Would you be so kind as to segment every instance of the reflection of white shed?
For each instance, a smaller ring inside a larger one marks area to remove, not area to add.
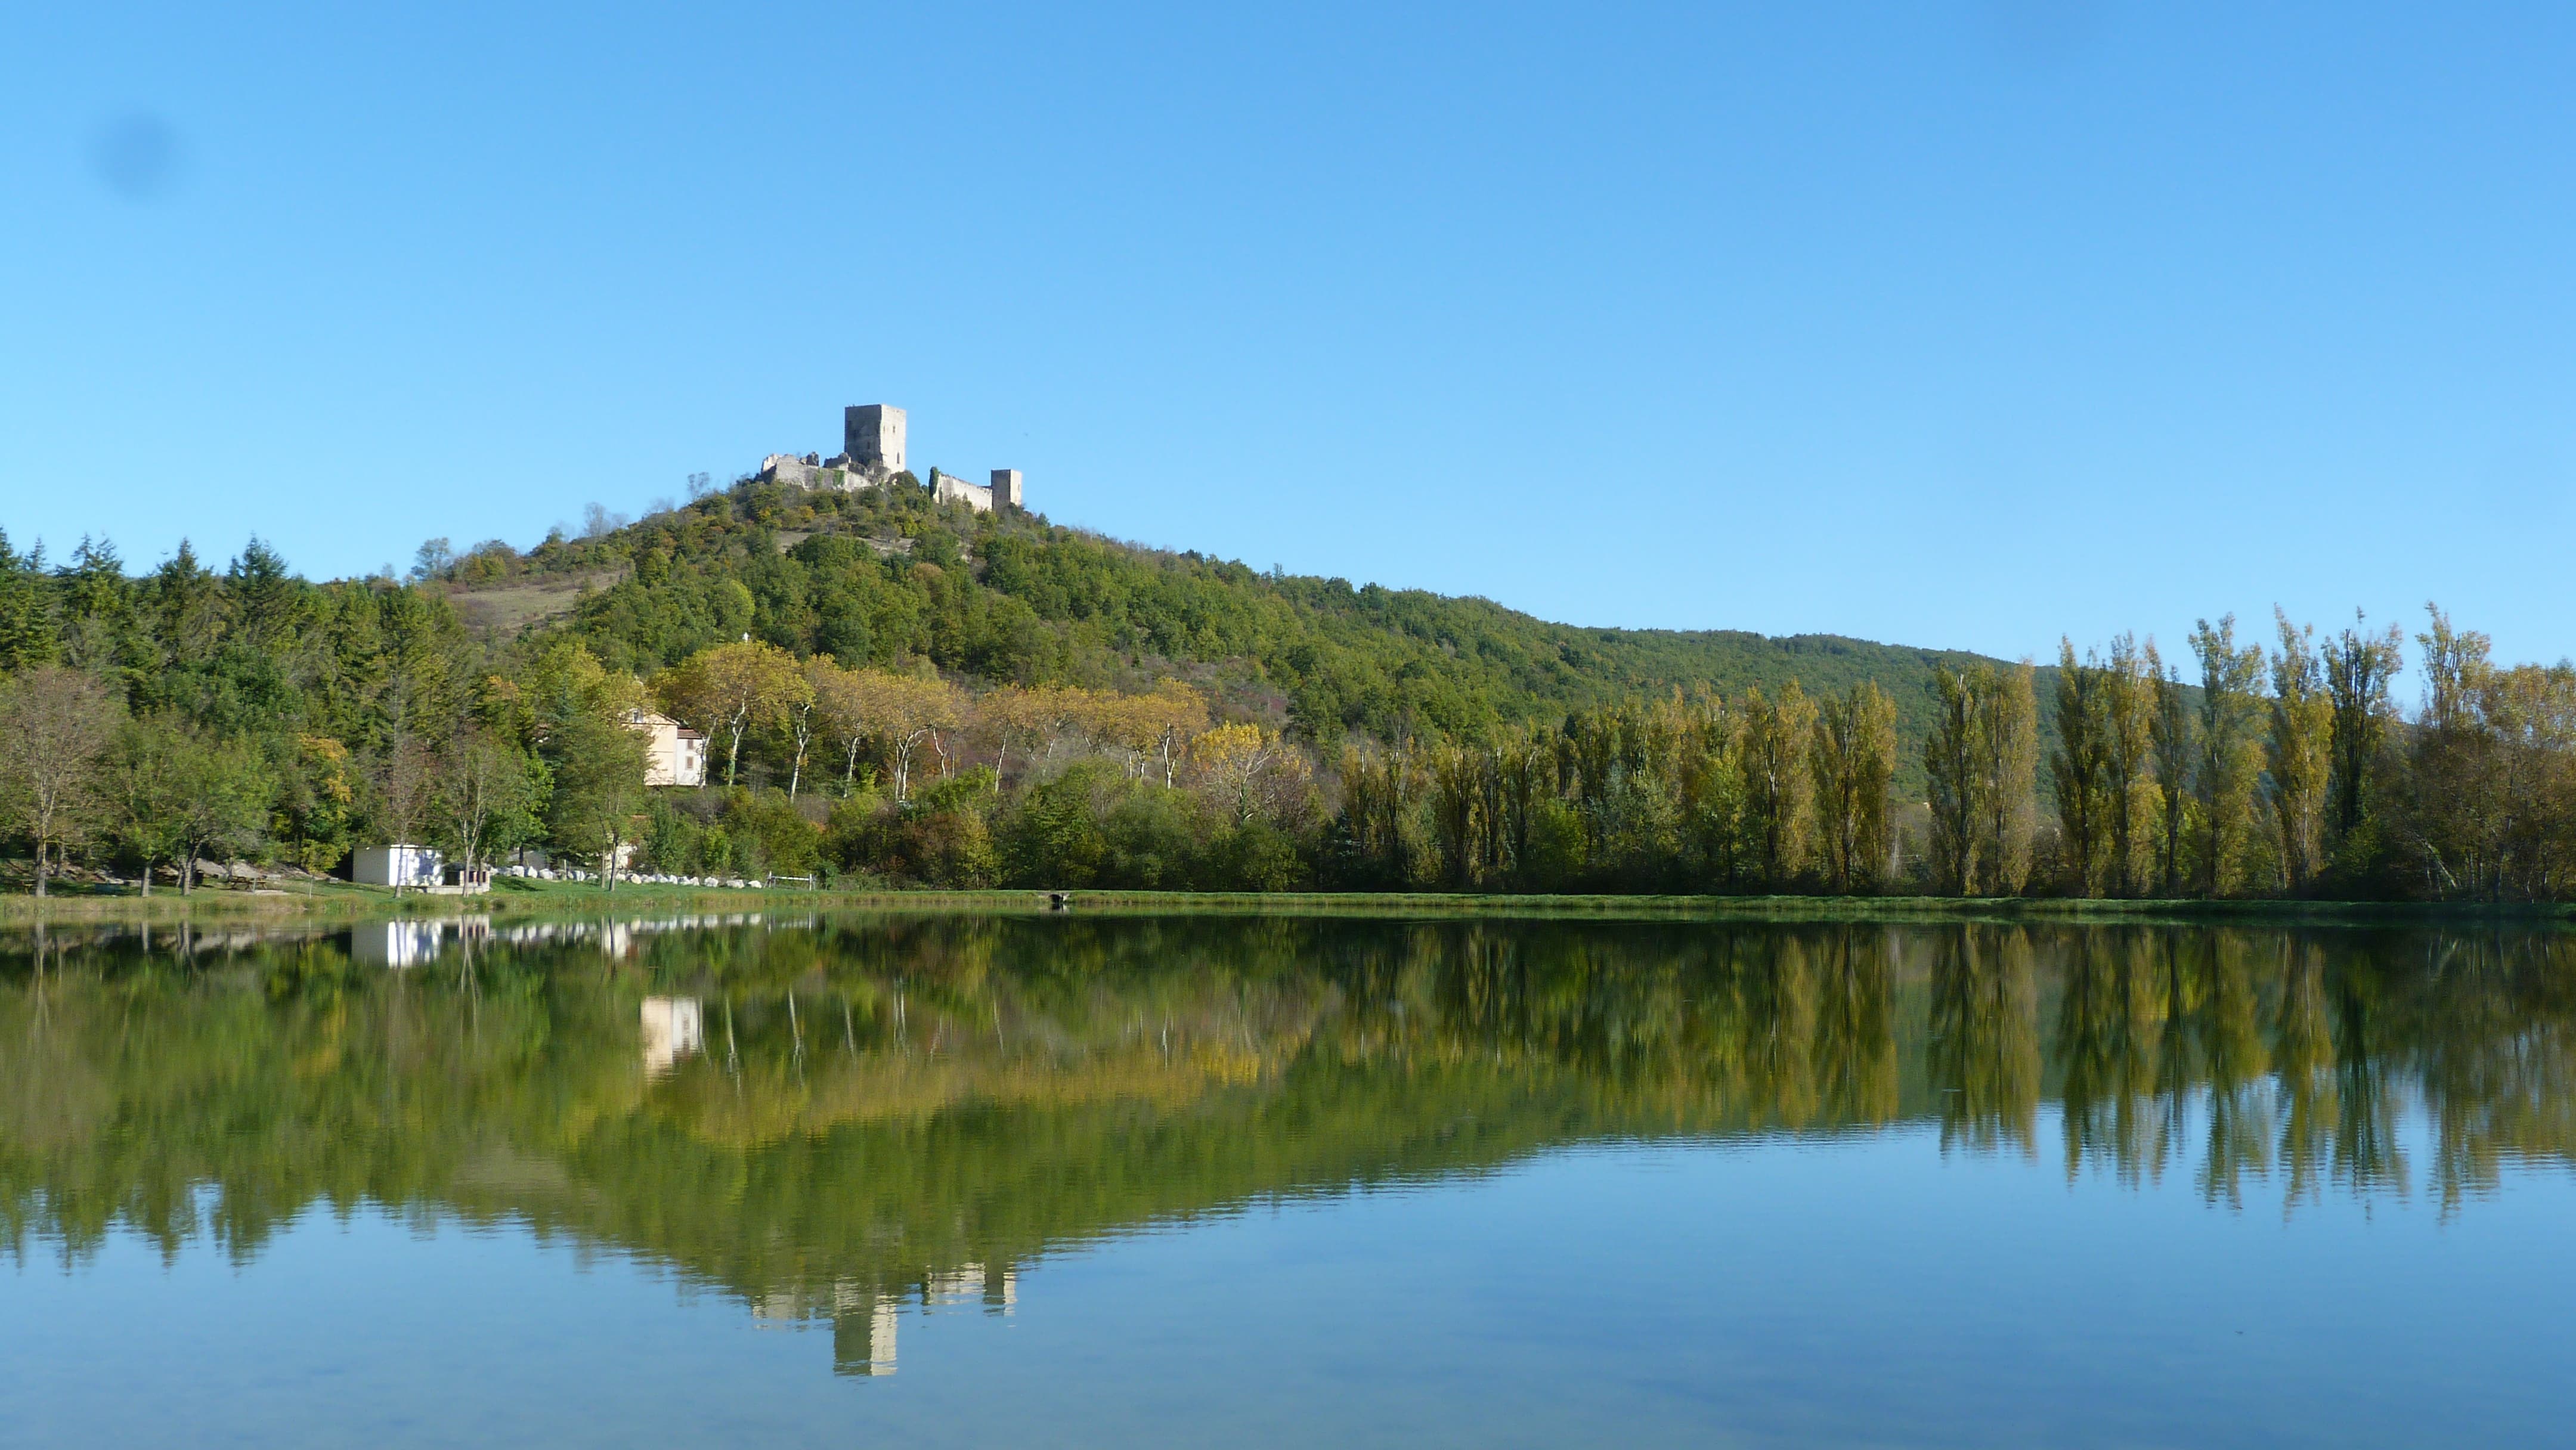
[[[407,844],[394,844],[385,846],[361,848],[353,856],[352,878],[356,883],[402,887],[428,887],[441,884],[441,855],[431,848]]]
[[[441,928],[437,922],[396,921],[360,924],[351,930],[351,951],[353,959],[359,963],[401,969],[426,963],[438,955],[441,943]]]
[[[696,1054],[702,1047],[702,1003],[696,998],[647,996],[643,1001],[641,1016],[644,1067],[649,1075],[658,1076],[669,1071],[679,1059]]]

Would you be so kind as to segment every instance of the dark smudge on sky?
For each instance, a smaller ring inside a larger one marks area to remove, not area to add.
[[[91,160],[100,180],[116,195],[130,201],[154,201],[169,195],[179,179],[181,156],[177,134],[167,121],[156,115],[139,112],[116,117],[100,129],[93,144]]]

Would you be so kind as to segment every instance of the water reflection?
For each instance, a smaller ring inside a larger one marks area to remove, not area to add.
[[[2273,1182],[2293,1208],[2325,1194],[2429,1195],[2454,1212],[2518,1160],[2568,1164],[2576,1134],[2576,939],[2564,935],[2015,928],[1789,928],[1062,919],[619,922],[498,930],[485,923],[268,938],[191,931],[50,933],[0,944],[0,1229],[13,1253],[85,1257],[115,1228],[248,1257],[308,1207],[383,1204],[428,1220],[503,1221],[645,1256],[739,1299],[762,1323],[828,1323],[845,1373],[891,1372],[900,1316],[956,1307],[1011,1313],[1020,1266],[1061,1245],[1290,1196],[1494,1169],[1538,1150],[1588,1140],[1929,1128],[1943,1152],[2041,1159],[2148,1191],[2170,1180],[2224,1209]]]

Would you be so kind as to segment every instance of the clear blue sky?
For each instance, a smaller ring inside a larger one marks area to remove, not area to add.
[[[1927,2],[1923,4],[1021,7],[37,6],[13,16],[0,70],[0,522],[19,545],[105,533],[145,567],[186,537],[225,557],[256,531],[317,576],[405,564],[425,536],[531,542],[594,500],[629,514],[778,450],[834,450],[844,403],[906,405],[917,468],[1025,468],[1031,503],[1061,522],[1286,569],[1468,593],[1578,624],[1824,631],[2014,655],[2132,627],[2176,645],[2196,614],[2416,617],[2434,596],[2516,658],[2576,653],[2576,594],[2564,582],[2576,407],[2576,6]]]

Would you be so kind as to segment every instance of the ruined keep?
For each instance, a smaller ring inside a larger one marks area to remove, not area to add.
[[[827,460],[812,452],[804,455],[771,454],[764,459],[757,478],[802,487],[852,491],[880,485],[907,471],[907,415],[903,408],[887,404],[852,405],[845,409],[843,451]],[[1023,508],[1023,474],[1017,469],[992,469],[990,485],[976,485],[933,469],[929,486],[941,502],[957,502],[979,511]]]
[[[906,470],[906,410],[888,404],[852,405],[845,409],[844,449],[842,456],[852,470],[885,478]]]

